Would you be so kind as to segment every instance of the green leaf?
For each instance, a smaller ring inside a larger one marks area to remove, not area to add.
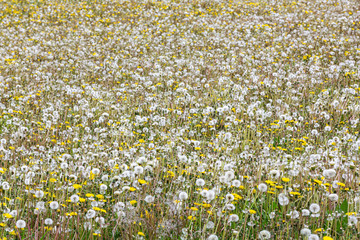
[[[348,211],[348,203],[346,199],[344,199],[344,200],[340,206],[340,210],[341,210],[345,213],[349,212]]]

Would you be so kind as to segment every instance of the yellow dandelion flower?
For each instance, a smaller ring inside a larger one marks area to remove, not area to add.
[[[138,182],[141,184],[148,184],[145,180],[139,179],[138,178]]]
[[[290,181],[290,179],[288,178],[284,178],[286,177],[282,178],[282,181],[286,183]]]
[[[78,184],[74,184],[73,187],[76,189],[82,188],[82,186]]]
[[[13,218],[13,216],[12,215],[8,213],[4,213],[3,216],[9,219]]]

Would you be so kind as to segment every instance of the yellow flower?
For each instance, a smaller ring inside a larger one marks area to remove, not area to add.
[[[256,214],[256,211],[255,210],[251,210],[250,208],[249,213],[252,214]]]
[[[74,184],[73,187],[76,189],[82,188],[82,186],[78,184]]]
[[[136,188],[132,187],[131,186],[129,190],[132,191],[130,192],[136,191]]]
[[[139,179],[138,178],[138,182],[141,184],[148,184],[145,180]]]
[[[206,208],[210,208],[211,206],[211,204],[207,204],[205,202],[202,206]]]
[[[345,184],[340,182],[337,182],[337,185],[344,187],[345,187]]]
[[[332,240],[334,239],[328,236],[325,236],[324,235],[323,240]]]
[[[189,217],[188,215],[188,219],[191,220],[195,220],[197,218],[195,217],[190,215]]]
[[[57,181],[56,179],[52,178],[51,177],[49,181],[53,183]]]
[[[89,193],[84,196],[91,198],[89,197],[94,197],[94,194]]]
[[[104,197],[104,196],[100,194],[99,194],[95,196],[98,198],[101,199],[105,198]]]
[[[143,236],[144,236],[146,235],[142,232],[138,232],[138,235]]]
[[[8,213],[4,213],[3,216],[10,219],[10,218],[14,218],[13,217],[12,215]]]
[[[284,178],[286,177],[282,178],[282,181],[286,183],[290,181],[290,179],[288,178]]]
[[[130,200],[130,204],[134,205],[135,204],[138,202],[136,200],[132,200],[131,202]]]
[[[347,212],[346,214],[347,216],[356,215],[358,213],[354,212]]]
[[[191,210],[196,211],[198,211],[198,208],[194,207],[191,207]]]

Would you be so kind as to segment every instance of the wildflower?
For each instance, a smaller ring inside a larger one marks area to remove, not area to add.
[[[333,169],[327,169],[329,170],[324,170],[323,173],[324,177],[330,179],[336,176],[336,171]]]
[[[143,167],[139,166],[136,166],[134,169],[134,173],[137,174],[142,174],[144,170],[143,171]]]
[[[179,197],[180,200],[182,201],[187,199],[188,198],[188,194],[185,192],[180,192]]]
[[[80,199],[78,195],[76,194],[72,195],[70,198],[71,202],[77,203],[79,200]]]
[[[231,194],[227,194],[225,197],[228,202],[229,202],[233,201],[235,197],[233,197],[235,196]]]
[[[263,183],[259,184],[258,187],[259,191],[264,192],[268,191],[267,190],[267,185]]]
[[[100,186],[100,191],[106,191],[108,187],[106,186],[108,185],[102,184]]]
[[[233,180],[232,183],[233,186],[238,188],[239,187],[241,186],[241,182],[238,180]]]
[[[290,179],[288,178],[282,178],[282,181],[286,183],[290,181]]]
[[[59,207],[59,203],[57,201],[54,201],[50,202],[50,208],[54,210],[58,209]]]
[[[288,204],[289,202],[289,200],[284,193],[280,193],[282,194],[279,194],[278,198],[279,204],[283,206]]]
[[[149,195],[147,195],[144,200],[148,203],[152,203],[153,202],[155,198],[153,196]]]
[[[302,212],[302,216],[309,216],[310,215],[310,211],[307,209],[303,209]]]
[[[302,230],[301,228],[300,234],[304,236],[310,236],[311,234],[311,230],[307,228],[303,228]]]
[[[53,224],[53,220],[49,218],[46,218],[44,221],[45,225],[52,225]]]
[[[266,230],[261,230],[263,231],[260,231],[259,235],[259,239],[264,240],[266,239],[270,239],[271,238],[271,234],[270,232]]]
[[[138,235],[143,236],[144,236],[146,235],[142,232],[138,232]]]
[[[207,239],[208,240],[218,240],[218,237],[215,235],[214,234],[210,235]]]
[[[229,222],[237,222],[239,219],[238,215],[234,214],[231,214],[229,217]]]
[[[279,177],[280,175],[280,171],[278,170],[271,170],[269,174],[270,174],[271,177],[275,179]]]
[[[348,216],[348,226],[350,226],[350,227],[357,224],[358,220],[357,220],[356,216],[350,215],[352,216]]]
[[[309,208],[312,213],[318,213],[320,210],[320,206],[318,204],[314,203],[312,204],[311,204]]]
[[[213,201],[211,200],[215,199],[216,196],[214,191],[212,190],[208,190],[206,193],[206,197],[208,201]]]
[[[94,217],[95,217],[96,213],[94,210],[90,209],[91,210],[88,210],[86,214],[86,218],[90,219]]]
[[[289,215],[290,215],[291,219],[295,219],[299,217],[299,215],[300,215],[298,211],[294,210],[292,211],[291,211]]]
[[[319,236],[315,234],[311,234],[308,236],[308,240],[319,240]]]
[[[23,220],[18,220],[16,223],[16,227],[22,229],[20,228],[25,228],[26,224],[27,223]]]
[[[35,197],[38,198],[42,198],[44,196],[44,192],[40,190],[39,190],[35,192]]]
[[[197,179],[196,181],[196,185],[199,186],[204,186],[205,185],[205,181],[202,179]]]
[[[329,196],[328,197],[330,201],[334,202],[338,201],[338,195],[336,194],[329,194]]]
[[[214,222],[210,221],[209,220],[206,224],[206,228],[209,229],[211,229],[215,227],[215,226]]]

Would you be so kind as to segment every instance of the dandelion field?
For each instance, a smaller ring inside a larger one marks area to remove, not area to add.
[[[216,240],[221,239],[360,239],[360,169],[360,71],[360,3],[355,0],[263,1],[184,0],[162,1],[129,1],[1,0],[0,8],[0,239],[190,239]]]

